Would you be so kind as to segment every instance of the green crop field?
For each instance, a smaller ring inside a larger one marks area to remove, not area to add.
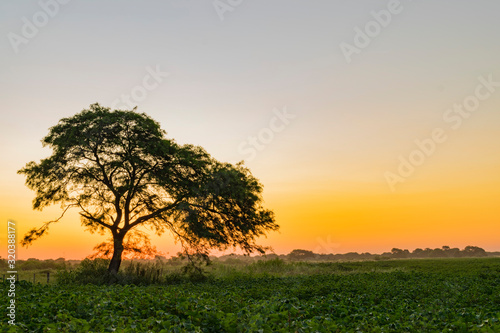
[[[248,332],[500,332],[500,258],[462,259],[425,259],[330,263],[291,263],[275,260],[242,266],[219,264],[209,270],[209,279],[203,282],[178,282],[174,284],[136,285],[123,285],[33,284],[22,281],[16,285],[16,327],[9,327],[6,316],[0,327],[5,332]],[[1,296],[6,300],[8,285],[3,283]]]

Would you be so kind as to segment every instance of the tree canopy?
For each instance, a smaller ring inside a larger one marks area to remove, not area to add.
[[[224,250],[230,247],[239,247],[248,253],[255,251],[263,252],[264,248],[256,244],[256,238],[269,231],[278,229],[273,212],[262,207],[262,185],[241,162],[235,165],[220,162],[211,157],[203,148],[191,145],[181,145],[166,137],[166,133],[157,122],[147,115],[133,110],[112,110],[94,103],[89,108],[71,117],[61,119],[42,140],[43,145],[52,148],[52,155],[38,162],[30,162],[18,172],[26,176],[26,185],[36,192],[32,208],[41,210],[48,205],[59,203],[63,211],[60,218],[33,229],[24,236],[23,245],[28,245],[47,231],[51,223],[59,221],[67,210],[74,208],[79,210],[82,225],[92,232],[109,232],[113,240],[113,254],[109,268],[110,272],[117,272],[120,266],[125,236],[129,233],[134,233],[147,240],[147,236],[136,228],[144,225],[159,235],[167,231],[171,232],[187,254],[207,254],[210,249]]]

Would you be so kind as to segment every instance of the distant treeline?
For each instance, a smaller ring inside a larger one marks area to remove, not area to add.
[[[351,260],[381,260],[405,258],[445,258],[476,257],[500,256],[500,252],[487,252],[482,248],[475,246],[468,246],[461,250],[458,248],[451,248],[447,246],[433,249],[427,248],[424,249],[418,248],[411,252],[406,249],[393,248],[391,252],[387,252],[380,254],[363,253],[351,252],[343,254],[319,254],[308,250],[296,249],[285,255],[269,254],[262,256],[255,256],[251,257],[242,255],[232,254],[219,257],[212,256],[211,259],[216,262],[225,262],[237,264],[242,264],[258,260],[269,259],[280,259],[288,261],[328,261]],[[16,269],[23,270],[45,270],[62,269],[74,267],[81,262],[78,260],[66,260],[63,258],[43,260],[32,258],[26,260],[16,260]],[[181,265],[187,260],[181,254],[168,258],[157,255],[155,259],[174,266]],[[7,259],[0,258],[0,269],[7,270]],[[135,262],[149,262],[152,260],[140,259],[134,259]],[[125,260],[126,263],[131,260]]]
[[[35,270],[40,270],[42,273],[49,270],[60,269],[71,267],[72,265],[76,265],[81,261],[77,260],[71,260],[67,261],[63,258],[59,258],[55,260],[51,259],[44,260],[34,259],[36,258],[31,258],[27,260],[16,260],[16,264],[15,268],[20,271]],[[4,271],[8,270],[8,263],[6,259],[0,258],[0,268]]]
[[[343,254],[318,254],[311,251],[298,249],[294,250],[284,257],[290,260],[357,260],[364,260],[371,259],[376,260],[385,259],[408,258],[445,258],[476,257],[499,256],[500,252],[487,252],[482,248],[475,246],[468,246],[461,250],[458,248],[451,248],[447,245],[442,247],[433,249],[429,248],[422,249],[418,248],[411,252],[407,249],[392,248],[391,252],[387,252],[380,254],[363,253],[351,252]]]
[[[422,249],[418,248],[411,252],[407,249],[392,248],[391,252],[387,252],[380,254],[372,254],[367,252],[363,253],[352,252],[341,254],[319,254],[308,250],[296,249],[285,255],[269,254],[265,256],[269,259],[274,259],[278,258],[283,260],[294,261],[303,261],[307,260],[318,261],[360,260],[381,260],[405,258],[446,258],[477,257],[500,256],[500,252],[487,252],[482,248],[475,246],[468,246],[461,250],[458,248],[451,248],[447,245],[442,247],[433,249],[429,248]],[[227,260],[238,259],[246,261],[251,261],[254,259],[260,259],[260,257],[253,257],[249,258],[244,256],[232,254],[213,259],[223,261]]]

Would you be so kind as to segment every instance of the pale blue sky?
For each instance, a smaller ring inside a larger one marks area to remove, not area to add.
[[[60,7],[56,16],[26,45],[21,45],[19,54],[14,53],[6,37],[8,32],[21,33],[23,15],[29,18],[41,8],[36,1],[2,2],[0,15],[4,37],[0,45],[2,112],[9,114],[3,124],[15,124],[2,131],[2,138],[15,127],[29,128],[31,120],[41,130],[31,134],[39,137],[62,116],[73,114],[96,101],[106,105],[141,82],[147,66],[158,66],[172,75],[137,106],[161,121],[167,131],[182,141],[204,144],[230,155],[232,147],[225,147],[228,137],[234,140],[243,139],[266,124],[273,107],[287,106],[302,117],[293,130],[303,140],[317,142],[317,135],[329,141],[360,134],[349,120],[369,119],[369,127],[378,132],[378,121],[394,126],[391,120],[405,127],[426,126],[441,109],[468,92],[478,75],[499,72],[500,52],[498,15],[500,4],[492,1],[401,1],[402,11],[348,66],[340,51],[339,42],[352,42],[354,26],[361,26],[371,20],[370,11],[384,9],[389,1],[244,1],[220,21],[211,1],[73,1]],[[419,108],[418,114],[410,108]]]
[[[171,75],[142,101],[135,104],[161,122],[164,128],[177,140],[203,145],[220,159],[235,160],[243,158],[237,151],[238,144],[267,125],[273,109],[285,106],[299,116],[281,137],[276,137],[268,151],[288,164],[288,158],[280,158],[280,153],[287,149],[314,159],[322,157],[312,152],[331,154],[343,149],[356,154],[369,153],[376,146],[377,153],[387,151],[388,158],[401,149],[396,139],[411,143],[413,137],[436,126],[445,108],[467,94],[476,83],[477,76],[493,73],[500,77],[499,3],[491,1],[400,1],[402,9],[371,43],[347,65],[338,45],[342,42],[353,43],[354,27],[362,27],[372,19],[371,12],[385,9],[390,1],[244,1],[231,12],[226,12],[221,22],[211,1],[73,1],[61,6],[56,14],[16,55],[7,38],[9,31],[20,35],[23,25],[22,16],[31,19],[41,8],[37,1],[3,2],[0,6],[3,39],[0,45],[0,88],[2,92],[1,107],[4,118],[0,136],[2,150],[9,151],[8,144],[13,135],[26,151],[37,149],[38,141],[59,118],[76,113],[96,100],[105,106],[143,81],[147,67],[159,67]],[[30,158],[16,154],[19,163]]]

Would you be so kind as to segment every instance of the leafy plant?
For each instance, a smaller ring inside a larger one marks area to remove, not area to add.
[[[176,285],[94,285],[90,284],[46,285],[18,284],[16,318],[18,331],[43,332],[50,330],[64,332],[105,332],[109,331],[134,332],[406,332],[500,332],[500,258],[478,259],[402,260],[386,262],[344,262],[341,266],[350,268],[348,272],[340,271],[336,265],[304,263],[263,262],[256,266],[263,270],[257,274],[244,273],[243,267],[234,268],[238,275],[230,274],[195,283],[179,276]],[[77,272],[95,272],[105,270],[106,262],[86,262]],[[136,263],[123,270],[142,276],[150,275],[159,264],[150,265],[151,273]],[[302,274],[280,275],[282,270],[289,271],[294,267],[305,268]],[[0,325],[0,331],[8,331],[8,325],[4,320]],[[1,284],[0,291],[5,295],[9,285]],[[269,274],[263,274],[266,267]]]

